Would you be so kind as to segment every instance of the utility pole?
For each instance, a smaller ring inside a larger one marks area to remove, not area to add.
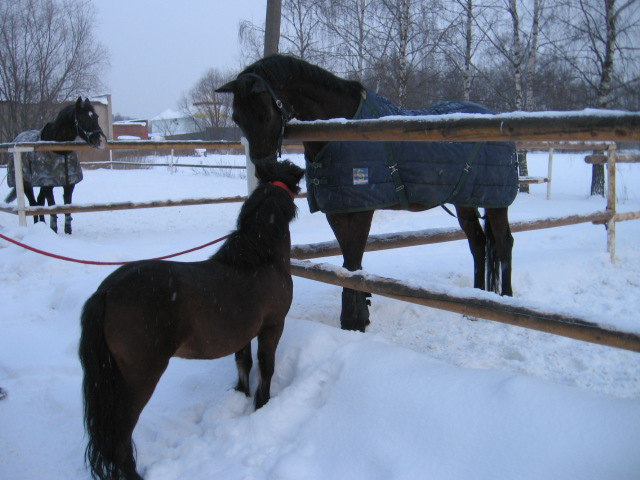
[[[281,0],[267,0],[267,5],[265,27],[264,55],[265,57],[269,55],[278,53],[278,48],[280,35],[281,13]]]

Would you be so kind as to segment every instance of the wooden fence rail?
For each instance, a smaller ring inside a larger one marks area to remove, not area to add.
[[[370,235],[367,241],[365,251],[377,251],[446,242],[466,239],[464,232],[458,228],[441,228],[415,231],[399,232],[388,234]],[[611,220],[613,215],[616,222],[640,219],[640,212],[615,213],[608,211],[601,211],[588,214],[549,218],[545,219],[510,223],[511,232],[521,232],[587,223],[605,224]],[[341,251],[337,241],[329,241],[312,244],[294,245],[291,251],[292,258],[299,259],[307,259],[341,255]]]
[[[494,115],[460,114],[425,117],[390,117],[374,120],[332,120],[308,122],[290,122],[285,131],[285,138],[289,140],[308,141],[501,141],[638,141],[640,137],[640,112],[579,111],[575,112],[550,113],[546,112],[512,113]]]
[[[495,300],[473,296],[460,296],[449,293],[435,292],[420,287],[408,285],[400,281],[367,273],[350,272],[343,268],[325,264],[318,264],[293,259],[291,263],[291,270],[293,275],[334,285],[371,293],[399,300],[499,322],[607,346],[640,352],[640,335],[634,333],[620,332],[583,319],[557,314],[540,312],[530,308],[521,306],[522,302],[503,297]]]

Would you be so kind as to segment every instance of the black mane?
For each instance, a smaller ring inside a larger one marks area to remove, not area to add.
[[[360,82],[342,79],[330,72],[317,66],[300,59],[286,55],[276,54],[264,58],[248,66],[240,73],[239,77],[244,73],[256,73],[264,77],[274,88],[279,89],[291,88],[292,84],[298,81],[306,81],[326,87],[339,93],[344,93],[351,95],[359,96],[364,87]]]
[[[54,120],[47,122],[41,131],[41,139],[51,141],[73,141],[76,137],[76,129],[73,116],[74,110],[74,104],[68,105],[61,109]]]
[[[270,184],[271,181],[281,181],[295,194],[300,193],[298,184],[305,171],[288,161],[284,161],[261,167],[257,172],[261,182],[242,206],[237,222],[237,228],[215,254],[209,259],[230,265],[247,268],[256,267],[273,261],[275,256],[282,251],[283,242],[288,242],[289,224],[295,217],[297,213],[297,208],[288,192],[281,187]]]

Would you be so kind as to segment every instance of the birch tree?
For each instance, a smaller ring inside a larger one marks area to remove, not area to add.
[[[323,0],[320,5],[320,10],[325,31],[327,32],[329,53],[331,57],[331,63],[335,65],[338,71],[342,71],[348,76],[360,81],[364,79],[366,70],[386,55],[386,48],[386,26],[380,20],[380,0]]]
[[[572,0],[565,19],[566,30],[572,32],[568,42],[558,44],[566,51],[565,58],[575,69],[593,92],[592,106],[599,108],[610,108],[615,101],[615,91],[638,82],[637,56],[640,25],[640,3],[633,0]],[[604,195],[604,165],[592,165],[591,195]],[[632,72],[636,76],[629,77],[625,72]]]

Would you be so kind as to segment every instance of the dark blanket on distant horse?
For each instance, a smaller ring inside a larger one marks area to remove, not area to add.
[[[24,181],[35,187],[40,187],[73,185],[80,182],[83,178],[81,167],[75,151],[64,155],[53,152],[28,152],[22,154],[22,169]],[[31,130],[20,133],[11,143],[30,142],[40,142],[40,130]],[[8,174],[7,179],[9,187],[15,187],[15,173],[13,161],[11,159],[8,163]]]
[[[354,212],[383,208],[399,204],[406,210],[409,204],[417,204],[429,208],[446,203],[451,203],[460,206],[498,208],[510,206],[518,192],[518,174],[515,146],[511,142],[329,142],[313,161],[307,160],[307,178],[308,200],[311,212],[338,213]],[[354,119],[369,119],[391,116],[439,115],[453,113],[494,113],[476,103],[451,101],[435,105],[423,110],[408,110],[398,107],[385,98],[368,90],[362,99]]]

